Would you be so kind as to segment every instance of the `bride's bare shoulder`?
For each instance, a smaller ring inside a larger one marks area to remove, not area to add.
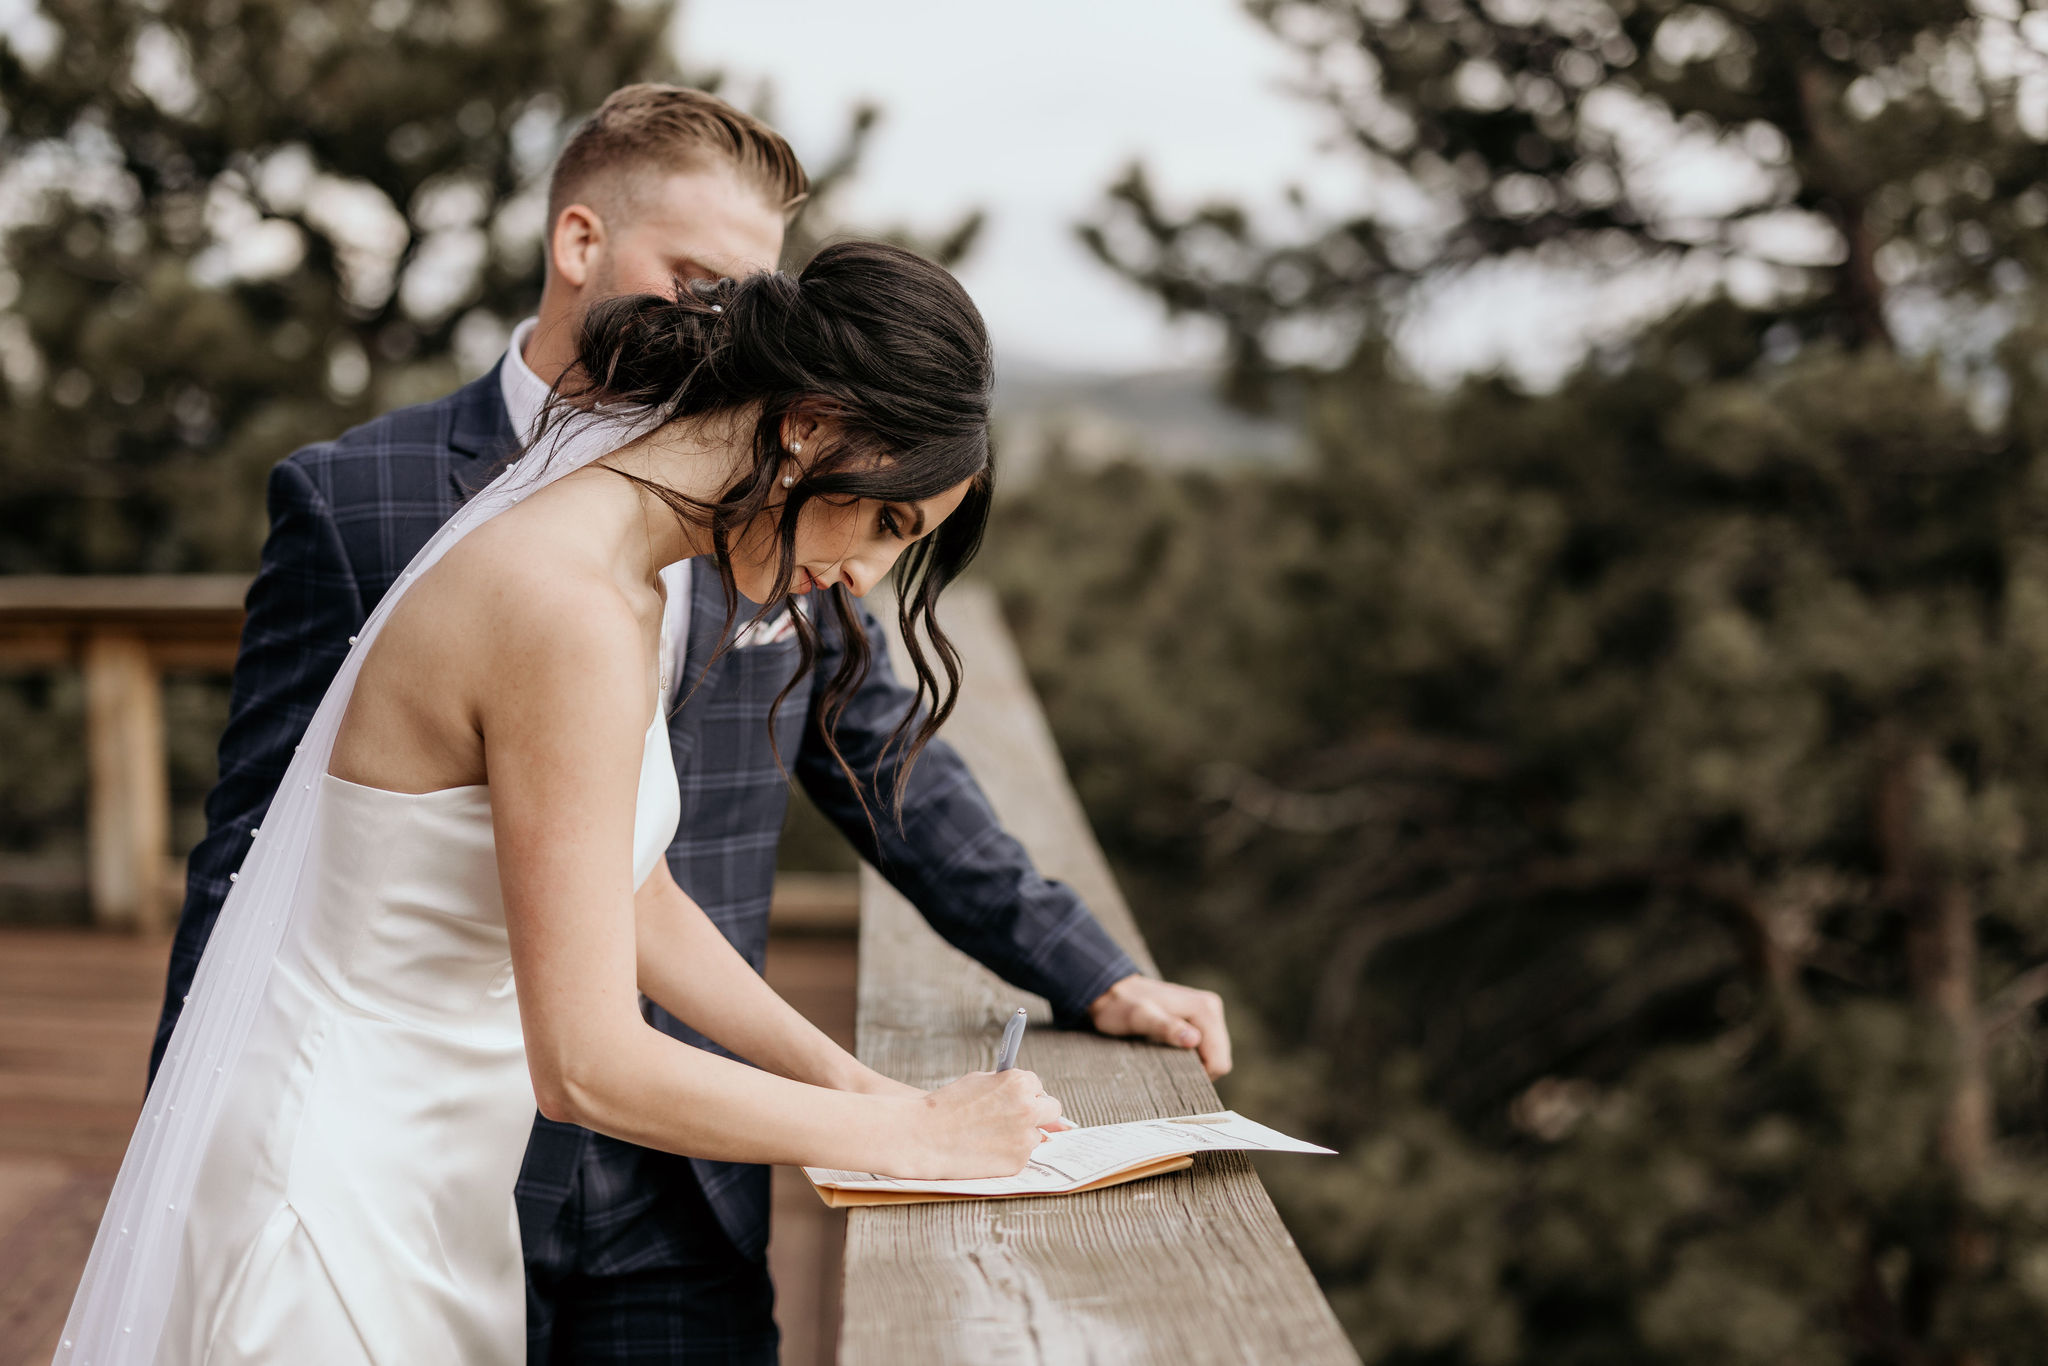
[[[453,549],[440,567],[447,572],[443,611],[477,630],[480,661],[492,672],[516,677],[522,687],[541,687],[551,674],[562,673],[586,692],[610,676],[637,681],[645,647],[635,610],[610,574],[573,547],[560,548],[496,533],[497,527],[484,527]]]

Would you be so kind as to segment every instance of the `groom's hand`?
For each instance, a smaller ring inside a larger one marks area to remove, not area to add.
[[[1196,1049],[1209,1078],[1215,1080],[1232,1070],[1231,1046],[1221,998],[1216,993],[1133,974],[1118,981],[1088,1006],[1088,1014],[1096,1030],[1107,1035],[1143,1037],[1165,1045]]]

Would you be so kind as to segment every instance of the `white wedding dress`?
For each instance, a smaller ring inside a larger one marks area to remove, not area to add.
[[[163,1366],[524,1366],[526,1305],[514,1189],[534,1114],[496,865],[489,788],[480,784],[408,795],[320,776],[309,877],[194,1184],[170,1305],[156,1359]],[[646,733],[635,818],[634,886],[654,871],[676,829],[680,797],[661,715]]]

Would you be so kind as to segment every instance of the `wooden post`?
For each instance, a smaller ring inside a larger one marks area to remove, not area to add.
[[[160,681],[164,669],[228,673],[233,668],[250,578],[245,575],[78,576],[0,575],[0,669],[82,667],[86,687],[89,793],[87,883],[95,925],[152,934],[163,929],[177,876],[169,870],[169,788]]]
[[[87,740],[90,782],[88,828],[90,901],[95,925],[147,933],[160,932],[164,918],[163,870],[168,847],[168,777],[159,674],[141,635],[100,630],[87,637],[82,659],[87,709]]]

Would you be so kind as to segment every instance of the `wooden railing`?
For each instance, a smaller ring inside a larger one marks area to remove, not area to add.
[[[175,576],[0,576],[0,668],[79,668],[84,675],[88,772],[87,886],[94,924],[149,933],[164,928],[176,893],[168,868],[169,788],[160,682],[166,669],[229,673],[234,662],[249,578],[241,575],[179,575]]]
[[[1245,1156],[1213,1153],[1187,1171],[1068,1197],[853,1209],[846,1244],[840,1360],[846,1366],[904,1366],[908,1363],[1091,1363],[1356,1363],[1354,1353]],[[1074,886],[1112,935],[1149,971],[1153,962],[1086,822],[991,593],[970,585],[951,590],[942,615],[965,660],[966,678],[958,710],[944,732],[972,768],[1008,829],[1022,841],[1044,873]],[[1000,1026],[1019,1003],[1045,1022],[1050,1012],[945,944],[881,878],[867,870],[862,881],[857,1047],[863,1061],[900,1080],[927,1087],[989,1065]],[[1192,1053],[1034,1025],[1020,1063],[1038,1072],[1075,1122],[1089,1124],[1224,1109]]]
[[[0,671],[79,669],[84,676],[89,783],[86,882],[95,926],[153,932],[166,928],[176,905],[183,863],[170,855],[168,767],[161,696],[162,675],[173,670],[229,675],[235,662],[250,577],[243,575],[165,575],[161,576],[0,576]],[[771,921],[776,935],[850,935],[855,924],[845,876],[783,873],[777,877]],[[65,885],[38,868],[36,884]]]

